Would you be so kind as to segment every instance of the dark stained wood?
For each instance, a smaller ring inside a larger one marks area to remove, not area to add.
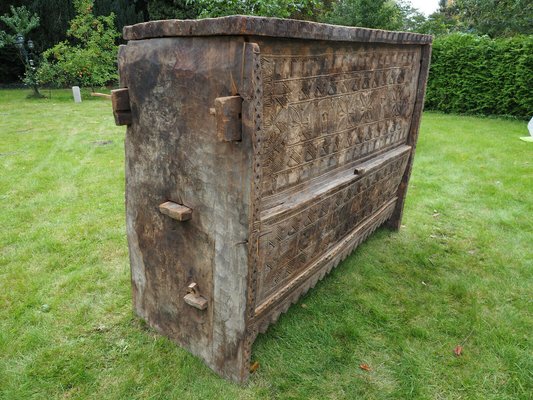
[[[114,111],[130,111],[130,103],[129,92],[128,88],[122,88],[116,89],[111,91],[111,95],[112,105]]]
[[[126,125],[130,125],[132,122],[132,115],[131,111],[115,111],[114,114],[115,124],[118,126]]]
[[[119,48],[120,83],[129,99],[115,95],[114,114],[130,113],[126,142],[126,215],[135,312],[152,326],[196,355],[221,376],[242,383],[248,379],[252,345],[255,338],[380,226],[387,222],[398,226],[414,154],[428,66],[431,36],[335,26],[288,20],[236,16],[196,21],[157,21],[124,28],[128,44]],[[194,208],[194,217],[185,223],[175,223],[189,218]]]
[[[130,106],[129,92],[127,88],[119,88],[121,89],[112,90],[111,95],[112,107],[116,125],[130,125],[132,122],[132,116]]]

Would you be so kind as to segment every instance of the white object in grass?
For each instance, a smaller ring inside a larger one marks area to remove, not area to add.
[[[75,103],[81,103],[82,99],[81,100],[81,95],[80,88],[77,86],[73,86],[72,89],[74,99]]]

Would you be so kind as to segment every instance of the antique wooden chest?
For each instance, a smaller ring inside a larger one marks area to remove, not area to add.
[[[129,42],[119,50],[120,89],[112,93],[116,124],[128,125],[126,137],[126,211],[134,306],[137,314],[159,331],[201,358],[220,375],[243,383],[248,377],[252,342],[284,311],[382,224],[398,230],[417,139],[431,49],[431,36],[345,27],[282,19],[234,16],[216,19],[156,21],[125,27],[124,36]]]

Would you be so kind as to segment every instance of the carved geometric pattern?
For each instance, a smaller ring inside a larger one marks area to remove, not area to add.
[[[418,49],[372,50],[362,48],[357,51],[340,51],[309,56],[261,55],[264,100],[263,107],[263,139],[261,161],[263,178],[261,192],[262,197],[276,194],[330,171],[379,151],[405,142],[407,136],[415,98],[417,76],[415,67],[420,59]]]
[[[259,251],[260,255],[258,273],[259,290],[257,294],[257,304],[279,289],[284,283],[299,273],[315,259],[325,252],[381,207],[395,195],[407,163],[409,153],[404,153],[375,170],[346,186],[334,189],[315,202],[301,204],[288,215],[284,214],[264,220],[262,227],[263,233],[259,240]]]
[[[362,45],[355,49],[340,47],[335,50],[311,55],[277,54],[260,54],[262,100],[260,150],[256,154],[257,176],[261,177],[254,196],[262,212],[267,211],[272,199],[296,193],[310,181],[323,180],[336,170],[341,170],[406,143],[415,100],[421,50],[417,48],[396,48]],[[332,189],[324,195],[277,215],[258,219],[257,246],[255,255],[254,306],[258,306],[324,254],[332,246],[355,229],[395,196],[408,160],[408,153],[390,160],[378,169],[353,181],[350,185]]]

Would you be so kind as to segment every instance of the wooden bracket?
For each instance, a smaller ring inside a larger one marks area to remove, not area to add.
[[[200,295],[199,290],[198,283],[192,282],[187,289],[187,294],[184,298],[185,302],[190,305],[200,310],[206,310],[208,301],[204,297]]]
[[[167,215],[172,218],[178,221],[185,221],[191,219],[192,215],[192,209],[183,205],[182,205],[169,201],[166,202],[159,205],[159,211],[163,214]]]
[[[243,99],[239,96],[229,96],[227,97],[220,97],[215,99],[214,113],[216,117],[217,133],[218,140],[227,142],[232,141],[240,141],[242,137],[242,103]]]
[[[122,88],[120,89],[112,90],[111,95],[112,107],[116,125],[130,125],[132,122],[132,115],[130,105],[130,100],[128,88]]]

